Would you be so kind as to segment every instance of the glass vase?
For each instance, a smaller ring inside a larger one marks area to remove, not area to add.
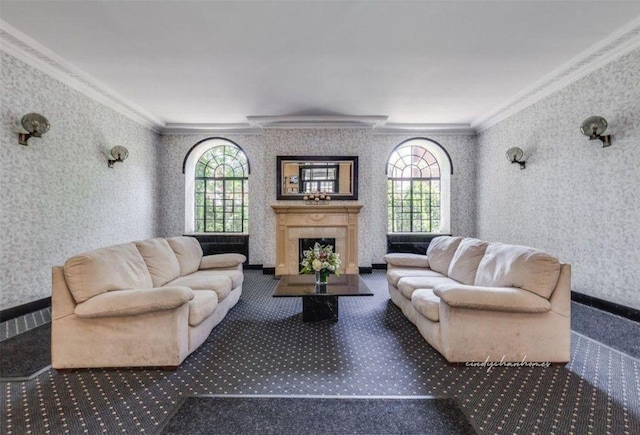
[[[327,284],[330,272],[329,270],[323,270],[319,271],[315,271],[315,280],[316,284]]]

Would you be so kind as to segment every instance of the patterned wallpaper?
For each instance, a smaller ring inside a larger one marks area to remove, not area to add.
[[[250,200],[250,263],[274,267],[275,215],[269,205],[276,203],[276,155],[359,155],[359,203],[364,205],[360,215],[359,258],[360,266],[369,266],[373,263],[381,263],[386,250],[387,219],[385,166],[387,157],[393,148],[402,141],[415,136],[388,135],[375,135],[365,130],[313,130],[294,129],[290,130],[265,130],[262,135],[228,135],[227,138],[239,144],[247,153],[251,166],[249,182]],[[475,235],[475,138],[471,136],[434,135],[429,137],[445,147],[453,159],[451,228],[454,234],[468,236]],[[180,235],[184,229],[184,182],[182,172],[182,162],[187,152],[193,145],[208,136],[171,135],[162,137],[161,160],[165,169],[160,176],[161,194],[160,222],[163,236]]]
[[[157,219],[156,146],[160,136],[5,53],[0,51],[1,70],[0,75],[0,142],[3,150],[0,162],[0,229],[0,310],[47,297],[51,295],[51,266],[62,264],[70,256],[90,249],[155,236],[158,224]],[[34,111],[43,114],[51,123],[51,130],[40,139],[31,138],[27,147],[18,144],[17,135],[13,132],[15,120],[24,114]],[[130,151],[129,159],[111,169],[107,168],[107,152],[115,145],[125,145]]]
[[[451,227],[452,234],[533,246],[549,252],[572,264],[574,290],[640,309],[640,196],[637,189],[640,184],[640,123],[637,118],[640,111],[640,50],[636,50],[480,134],[478,138],[470,136],[428,135],[446,148],[453,160]],[[4,152],[0,165],[0,220],[2,249],[0,253],[0,310],[50,296],[50,267],[79,252],[103,246],[151,237],[182,234],[184,226],[184,187],[181,163],[190,147],[207,136],[159,136],[1,51],[2,69],[0,75],[0,137]],[[376,135],[364,130],[267,130],[261,135],[229,135],[245,150],[251,162],[250,189],[250,263],[274,266],[275,217],[269,205],[276,203],[276,155],[359,155],[359,203],[363,204],[359,242],[361,267],[381,262],[386,250],[386,182],[384,174],[386,158],[395,145],[415,135]],[[19,116],[35,110],[49,118],[53,128],[41,139],[32,139],[28,147],[19,146],[12,127]],[[607,118],[615,142],[607,150],[578,133],[581,120],[596,113]],[[106,152],[117,143],[130,149],[130,159],[110,170],[106,165]],[[505,161],[504,152],[513,145],[524,149],[528,168],[523,171]]]
[[[626,55],[480,134],[478,156],[477,229],[480,238],[537,247],[558,256],[561,260],[572,264],[573,289],[578,292],[640,309],[640,92],[640,48]],[[600,141],[590,141],[578,131],[582,121],[592,115],[604,116],[610,124],[607,132],[614,135],[613,146],[603,149]],[[525,170],[508,163],[504,156],[507,149],[516,145],[525,151],[527,165]]]

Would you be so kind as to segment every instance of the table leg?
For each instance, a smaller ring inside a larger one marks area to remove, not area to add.
[[[338,321],[338,296],[303,296],[303,322],[313,322],[325,320],[329,320]]]

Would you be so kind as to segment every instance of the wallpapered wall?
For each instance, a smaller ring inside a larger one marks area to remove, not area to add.
[[[275,239],[275,215],[269,205],[276,203],[276,155],[359,155],[359,202],[364,205],[360,215],[359,258],[360,266],[369,266],[373,263],[381,263],[386,250],[387,219],[385,166],[387,157],[393,148],[402,141],[414,136],[376,135],[364,130],[296,130],[267,130],[261,135],[230,135],[226,137],[237,143],[245,150],[251,164],[251,173],[249,178],[250,204],[249,212],[250,226],[250,263],[273,267],[275,263],[274,243]],[[476,153],[475,136],[466,136],[433,135],[428,137],[440,143],[450,154],[453,162],[451,226],[453,234],[468,236],[475,235],[475,167]],[[163,236],[173,236],[184,232],[184,179],[182,173],[182,162],[187,152],[193,145],[208,136],[172,135],[162,137],[160,157],[165,169],[160,176],[161,194],[160,222]]]
[[[63,264],[68,257],[87,250],[118,243],[153,237],[157,226],[156,146],[159,139],[158,135],[79,93],[0,50],[1,69],[0,76],[0,134],[2,150],[0,161],[0,245],[0,310],[51,296],[51,266]],[[39,112],[51,122],[51,130],[40,139],[31,138],[27,147],[18,144],[17,135],[13,132],[15,120],[28,112]],[[107,168],[107,152],[115,145],[125,145],[130,151],[129,159],[111,169]]]
[[[477,219],[478,235],[484,239],[534,246],[557,255],[561,260],[572,264],[573,289],[578,292],[640,309],[640,165],[640,50],[635,50],[521,112],[479,134]],[[609,123],[608,132],[614,135],[613,145],[603,149],[600,141],[590,141],[578,131],[582,121],[592,115],[604,116]],[[523,171],[506,161],[504,153],[511,146],[518,146],[525,151],[527,166]]]

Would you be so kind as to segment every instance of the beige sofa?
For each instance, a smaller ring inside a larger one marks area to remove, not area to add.
[[[391,299],[417,328],[423,337],[450,362],[480,362],[489,361],[566,363],[570,358],[570,306],[571,274],[570,265],[561,263],[552,256],[528,247],[485,242],[477,239],[444,236],[432,239],[426,255],[408,254],[386,254],[388,287]]]
[[[203,343],[213,329],[239,300],[244,277],[241,266],[247,258],[238,254],[225,254],[204,256],[198,240],[191,237],[176,237],[167,239],[160,238],[102,248],[75,256],[66,261],[64,267],[52,267],[52,367],[58,369],[100,367],[122,367],[155,366],[174,368]]]

